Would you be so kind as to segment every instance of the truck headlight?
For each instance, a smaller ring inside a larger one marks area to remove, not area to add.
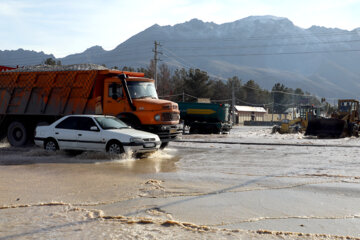
[[[159,114],[158,114],[154,116],[154,118],[156,121],[160,121],[161,118]]]
[[[135,137],[131,138],[130,139],[130,143],[143,143],[144,142],[143,139]]]

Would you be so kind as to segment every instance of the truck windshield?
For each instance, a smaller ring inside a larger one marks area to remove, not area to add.
[[[158,99],[157,93],[155,88],[154,83],[150,82],[144,82],[135,81],[131,82],[128,82],[128,87],[131,97],[131,98],[135,99],[144,98],[149,98]]]
[[[118,119],[114,117],[95,117],[95,119],[99,125],[100,125],[102,129],[106,130],[107,129],[115,129],[128,128],[129,126],[125,124],[125,123]]]

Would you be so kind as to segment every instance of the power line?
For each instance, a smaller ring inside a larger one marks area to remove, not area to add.
[[[217,49],[230,49],[255,48],[276,47],[296,46],[307,45],[313,45],[332,44],[349,43],[360,42],[360,38],[359,40],[338,41],[320,42],[303,42],[284,44],[273,44],[255,45],[251,45],[245,46],[247,45],[239,46],[241,45],[233,46],[205,46],[207,47],[202,46],[182,47],[171,47],[171,49],[182,50],[200,50],[205,49],[203,50],[211,51]]]
[[[267,56],[286,55],[306,54],[334,53],[353,52],[360,52],[360,49],[354,49],[352,50],[338,50],[328,51],[324,50],[318,51],[306,51],[292,52],[272,53],[253,53],[233,54],[205,54],[187,55],[183,55],[179,57],[227,57],[246,56]]]

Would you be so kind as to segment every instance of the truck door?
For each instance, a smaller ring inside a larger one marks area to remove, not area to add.
[[[110,79],[110,81],[107,81],[104,90],[104,97],[105,95],[104,102],[104,114],[115,115],[119,114],[119,113],[124,111],[125,103],[125,97],[123,93],[123,88],[120,82]]]

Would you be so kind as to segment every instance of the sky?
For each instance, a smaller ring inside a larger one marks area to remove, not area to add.
[[[297,26],[307,29],[313,25],[350,30],[360,27],[360,0],[150,0],[44,0],[0,0],[0,50],[16,50],[20,48],[27,50],[42,51],[48,54],[53,54],[58,58],[85,51],[86,49],[96,45],[102,46],[106,50],[111,50],[134,35],[155,24],[163,26],[186,22],[194,18],[207,22],[213,22],[217,24],[232,22],[250,16],[270,15],[287,18]]]

